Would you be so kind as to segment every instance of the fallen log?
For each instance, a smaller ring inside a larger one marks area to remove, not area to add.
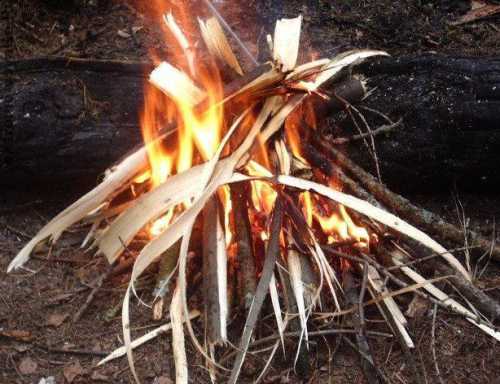
[[[370,60],[353,70],[368,77],[368,89],[377,87],[362,105],[380,111],[395,121],[402,117],[402,126],[394,129],[386,135],[376,136],[376,148],[383,181],[398,192],[408,192],[414,190],[424,190],[435,191],[456,182],[461,187],[476,190],[498,190],[499,173],[496,164],[499,160],[497,148],[500,144],[500,123],[498,113],[500,109],[500,57],[483,58],[452,57],[430,54],[416,56]],[[348,144],[347,151],[355,162],[375,173],[374,161],[361,148],[359,141]],[[375,123],[373,112],[359,108],[374,129],[388,123],[381,118]],[[360,133],[351,129],[353,135]]]
[[[56,58],[1,63],[5,93],[2,97],[4,114],[2,118],[4,128],[0,137],[0,180],[1,185],[46,184],[58,182],[77,184],[87,187],[94,184],[99,176],[111,164],[142,141],[138,120],[138,113],[142,105],[145,76],[151,68],[151,64]],[[380,59],[354,68],[354,72],[368,78],[368,89],[375,89],[359,108],[373,129],[386,123],[380,116],[361,107],[365,106],[379,111],[396,121],[402,116],[402,124],[389,132],[376,137],[376,148],[384,182],[397,191],[442,187],[455,181],[478,189],[487,190],[500,181],[500,173],[496,172],[496,165],[500,159],[496,149],[500,142],[500,118],[497,112],[500,105],[500,59],[456,58],[433,55]],[[362,139],[345,143],[349,153],[357,163],[367,167],[373,167],[373,159],[362,145]],[[341,129],[336,136],[358,135],[347,119],[336,119]]]

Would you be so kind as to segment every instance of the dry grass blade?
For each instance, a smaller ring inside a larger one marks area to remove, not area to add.
[[[310,181],[290,176],[281,175],[276,178],[277,183],[304,190],[310,190],[339,203],[349,208],[375,220],[415,240],[419,242],[440,255],[447,260],[450,265],[463,275],[466,279],[470,281],[470,277],[466,270],[456,258],[442,246],[423,232],[392,214],[374,206],[367,202],[317,183]]]
[[[50,237],[52,241],[56,241],[63,231],[80,220],[88,214],[99,207],[110,195],[114,195],[120,188],[148,166],[147,149],[143,147],[125,159],[109,172],[105,179],[96,187],[60,213],[41,229],[38,233],[18,254],[10,263],[7,270],[9,272],[22,266],[28,260],[31,253],[36,245]]]
[[[205,21],[199,19],[200,28],[203,39],[210,53],[229,65],[234,71],[240,75],[244,75],[239,63],[231,48],[227,39],[221,26],[215,17],[212,17]]]
[[[306,63],[296,66],[294,70],[289,74],[287,75],[286,80],[292,81],[302,79],[318,72],[318,69],[330,63],[331,60],[327,58],[323,58]]]
[[[169,331],[173,328],[171,323],[168,323],[156,328],[131,342],[131,348],[134,349],[159,336],[160,335]],[[126,348],[127,347],[123,346],[118,348],[111,353],[106,357],[100,361],[97,365],[98,366],[102,365],[110,361],[123,356],[126,354]],[[190,314],[190,319],[196,318],[200,316],[200,312],[196,310],[192,310]]]
[[[369,57],[378,56],[388,56],[387,52],[375,50],[351,50],[338,55],[334,58],[327,64],[324,66],[314,82],[317,87],[318,87],[331,78],[341,70],[346,67],[352,65],[361,61]]]
[[[281,200],[278,196],[276,200],[270,230],[270,239],[266,250],[266,254],[261,276],[258,284],[257,289],[246,320],[242,336],[239,345],[239,351],[235,359],[231,373],[229,383],[234,384],[238,382],[238,379],[249,344],[262,307],[269,288],[269,284],[273,275],[276,262],[280,249],[280,236],[283,212]]]
[[[270,70],[263,73],[255,79],[250,82],[244,86],[240,88],[233,93],[225,97],[222,103],[224,103],[232,99],[237,97],[241,97],[244,95],[250,95],[269,88],[279,83],[284,79],[284,74],[276,69],[274,66]]]

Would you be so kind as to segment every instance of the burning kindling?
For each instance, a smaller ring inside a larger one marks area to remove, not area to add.
[[[54,218],[22,249],[9,266],[9,272],[23,266],[39,242],[55,242],[66,230],[78,223],[91,227],[83,246],[106,258],[111,265],[133,265],[122,308],[123,345],[99,364],[126,354],[135,380],[139,382],[133,359],[133,349],[163,332],[171,330],[177,383],[188,383],[188,363],[185,332],[205,361],[211,379],[237,382],[251,345],[268,345],[265,366],[257,380],[263,377],[275,354],[293,349],[291,364],[302,368],[308,364],[308,346],[312,336],[353,333],[365,375],[372,383],[383,375],[372,360],[367,339],[373,332],[365,327],[364,308],[375,303],[405,351],[414,347],[413,339],[397,296],[411,293],[457,313],[499,341],[500,334],[480,311],[492,316],[497,304],[472,285],[470,272],[451,252],[413,225],[396,216],[399,198],[343,155],[321,131],[324,111],[335,109],[360,114],[352,104],[367,95],[363,79],[347,78],[350,65],[387,53],[373,50],[348,51],[333,58],[299,63],[302,17],[278,20],[273,35],[267,37],[272,60],[249,69],[240,63],[217,17],[197,21],[200,39],[195,42],[193,30],[169,13],[160,18],[179,52],[171,62],[159,61],[149,77],[141,119],[144,145],[110,168],[100,184]],[[130,332],[130,302],[136,294],[135,283],[148,268],[158,263],[158,276],[152,300],[154,318],[161,319],[166,305],[170,322],[133,341]],[[452,282],[469,300],[459,304],[434,283],[444,280]],[[277,335],[262,333],[256,329],[267,309],[275,318]],[[421,262],[439,265],[440,277],[426,278],[418,270]],[[346,328],[334,319],[351,315],[353,328]],[[201,303],[186,294],[190,288],[200,290]],[[192,326],[193,320],[205,327],[202,338]],[[374,140],[374,133],[361,133],[357,139]],[[412,211],[412,220],[419,223],[419,213]],[[434,258],[414,256],[428,251]],[[224,352],[237,345],[232,354]]]

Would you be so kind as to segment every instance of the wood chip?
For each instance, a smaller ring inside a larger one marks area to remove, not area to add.
[[[78,360],[70,365],[64,367],[63,372],[63,374],[67,382],[70,384],[75,380],[75,378],[84,374],[84,370]]]
[[[65,313],[52,313],[48,318],[46,322],[46,325],[56,327],[58,327],[68,318],[69,314]]]
[[[420,296],[419,295],[415,295],[409,305],[407,311],[406,309],[405,315],[410,318],[417,319],[422,319],[429,309],[429,302]]]

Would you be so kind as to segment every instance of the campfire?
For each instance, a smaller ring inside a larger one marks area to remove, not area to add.
[[[104,255],[111,267],[124,264],[133,265],[122,309],[123,345],[99,364],[126,355],[137,383],[132,350],[161,333],[171,329],[177,383],[188,383],[188,360],[186,352],[186,332],[199,353],[203,355],[211,378],[236,383],[264,310],[270,308],[276,321],[277,337],[271,338],[266,367],[287,343],[285,337],[292,331],[297,332],[295,363],[307,353],[312,324],[322,332],[335,331],[334,318],[356,314],[355,333],[360,355],[373,370],[362,308],[375,303],[404,348],[414,348],[405,316],[394,297],[411,292],[459,314],[499,341],[500,333],[476,310],[451,298],[434,283],[450,276],[428,279],[420,273],[411,248],[426,248],[432,257],[441,257],[455,278],[470,286],[470,271],[440,244],[413,225],[399,218],[349,176],[354,175],[366,184],[377,181],[358,167],[335,145],[345,138],[328,139],[321,131],[324,109],[356,110],[351,104],[368,95],[364,80],[342,76],[351,65],[386,53],[374,50],[347,51],[333,58],[299,62],[301,33],[302,17],[278,20],[273,35],[266,38],[272,58],[268,63],[243,66],[234,51],[217,16],[198,22],[200,41],[193,41],[191,30],[170,13],[161,16],[165,29],[179,51],[169,62],[159,59],[146,84],[141,123],[144,145],[110,168],[101,183],[50,221],[19,253],[9,266],[9,272],[23,266],[40,242],[54,243],[65,231],[77,224],[90,227],[82,246],[97,255]],[[158,278],[151,304],[154,318],[159,321],[168,307],[169,322],[133,341],[131,337],[129,307],[138,278],[152,265],[158,265]],[[203,306],[194,308],[187,291],[201,275]],[[191,323],[197,317],[204,328],[204,336],[197,335]],[[244,325],[231,320],[244,309]],[[220,358],[232,345],[237,345],[230,357]],[[373,140],[373,135],[360,134],[364,139]]]

